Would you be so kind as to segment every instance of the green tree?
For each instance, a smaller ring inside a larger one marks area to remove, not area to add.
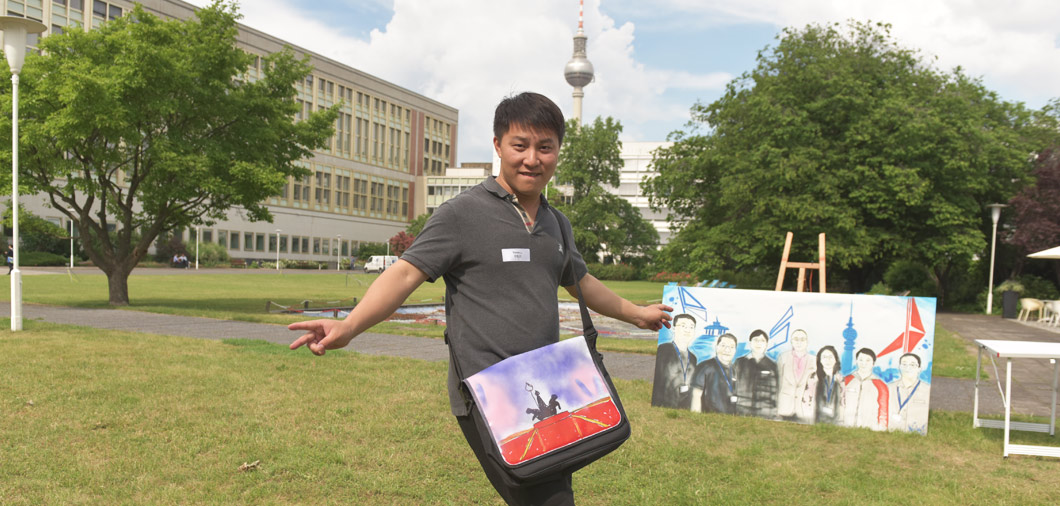
[[[1003,239],[1016,246],[1018,251],[1013,272],[1010,277],[1015,278],[1021,273],[1027,254],[1053,247],[1060,243],[1060,145],[1045,150],[1037,155],[1033,172],[1034,184],[1027,186],[1009,201],[1011,221],[1015,224],[1011,229],[1001,232]],[[1060,287],[1060,261],[1051,261],[1056,281]]]
[[[264,57],[259,71],[250,67],[257,58],[236,47],[236,5],[218,0],[188,20],[162,20],[137,6],[128,15],[89,32],[73,30],[41,39],[42,55],[28,55],[21,79],[21,178],[29,191],[46,193],[54,209],[72,213],[91,261],[108,275],[110,304],[128,305],[127,277],[161,232],[221,220],[232,206],[240,206],[250,220],[272,220],[263,200],[278,193],[289,177],[308,173],[294,164],[325,143],[337,114],[334,109],[315,113],[296,123],[295,85],[311,71],[306,59],[296,59],[289,48]],[[9,86],[0,100],[8,108],[11,101]]]
[[[421,232],[430,216],[430,215],[425,213],[416,217],[410,222],[405,231],[406,233],[414,238]]]
[[[987,246],[983,205],[1012,195],[1029,175],[1028,155],[1044,146],[1047,118],[1005,101],[959,69],[944,73],[892,39],[888,25],[855,22],[784,30],[774,48],[760,51],[755,68],[729,83],[723,97],[712,103],[693,106],[689,132],[672,133],[673,146],[657,153],[655,165],[660,175],[642,185],[656,208],[667,207],[676,217],[689,219],[662,256],[700,274],[725,270],[774,267],[779,264],[784,235],[789,230],[795,233],[794,251],[816,252],[817,233],[826,231],[829,267],[845,271],[852,289],[861,290],[894,259],[909,259],[929,268],[941,303],[953,271]]]
[[[570,184],[573,190],[570,203],[557,205],[571,221],[576,246],[581,254],[592,262],[603,251],[615,261],[627,261],[654,251],[658,243],[658,234],[652,225],[642,217],[639,211],[627,201],[607,191],[603,185],[619,186],[622,165],[620,134],[622,130],[621,124],[611,118],[602,119],[597,117],[592,124],[581,126],[574,120],[569,121],[559,156],[556,178],[560,184]]]

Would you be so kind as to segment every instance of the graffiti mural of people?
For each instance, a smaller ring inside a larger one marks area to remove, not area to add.
[[[691,411],[725,413],[731,414],[735,413],[736,398],[736,384],[737,380],[733,366],[733,360],[737,346],[737,340],[734,335],[727,333],[718,337],[715,343],[715,357],[698,365],[693,373],[692,386]]]
[[[737,404],[736,409],[736,414],[755,416],[770,419],[776,418],[776,403],[778,383],[778,371],[777,364],[765,354],[768,344],[768,334],[763,330],[754,330],[750,335],[748,343],[751,350],[751,354],[737,359],[735,363],[735,375],[739,380],[736,385]]]
[[[897,381],[889,386],[889,397],[888,404],[889,408],[888,429],[893,430],[908,431],[926,434],[928,419],[928,409],[930,397],[930,385],[922,381],[920,377],[922,366],[920,357],[913,353],[905,353],[899,360],[900,377]]]
[[[813,362],[808,353],[808,335],[803,329],[797,329],[791,333],[791,350],[781,354],[778,360],[779,390],[777,405],[777,414],[782,419],[804,423],[811,423],[813,416],[812,411],[808,410],[802,400],[810,374],[813,372]]]
[[[887,385],[880,379],[874,376],[873,369],[876,359],[875,353],[871,349],[861,348],[855,355],[856,367],[855,372],[844,379],[845,387],[844,425],[856,427],[866,427],[876,431],[886,430],[888,426],[888,409],[889,395]]]
[[[843,414],[844,388],[843,378],[840,372],[840,365],[838,351],[831,345],[826,345],[817,352],[816,369],[809,378],[804,401],[814,414],[815,423],[826,423],[840,426]]]
[[[696,336],[696,319],[690,314],[677,314],[672,321],[672,341],[658,345],[653,385],[652,402],[653,406],[687,409],[691,408],[691,398],[690,383],[697,364],[697,358],[688,348]]]

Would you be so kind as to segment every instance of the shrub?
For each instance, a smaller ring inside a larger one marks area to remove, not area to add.
[[[935,285],[926,268],[919,264],[908,260],[899,260],[890,265],[883,276],[884,282],[893,290],[899,292],[909,291],[911,296],[935,296]]]
[[[695,277],[691,274],[686,272],[673,272],[663,271],[652,276],[651,281],[658,282],[676,282],[680,283],[683,282],[689,284],[694,284],[696,281]]]
[[[367,259],[371,256],[376,255],[386,255],[388,250],[386,243],[362,243],[359,247],[356,254],[358,259]]]
[[[69,257],[41,251],[31,251],[27,252],[20,252],[19,259],[20,266],[64,266],[69,264]]]
[[[227,249],[219,244],[211,242],[199,242],[198,258],[200,265],[209,266],[228,265],[230,260]]]
[[[1035,275],[1029,274],[1024,274],[1017,279],[1023,285],[1024,289],[1020,296],[1048,300],[1055,300],[1060,299],[1060,292],[1055,284],[1051,281]]]
[[[636,270],[633,266],[626,264],[588,264],[588,270],[597,278],[603,280],[628,281],[636,278]]]
[[[892,289],[885,283],[881,281],[876,283],[872,285],[867,294],[874,295],[892,295]]]
[[[326,268],[326,264],[323,262],[304,260],[293,260],[281,259],[281,268],[288,269],[303,269],[316,270]],[[268,264],[274,267],[275,262]]]

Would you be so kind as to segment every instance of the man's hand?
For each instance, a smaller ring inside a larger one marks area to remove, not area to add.
[[[663,327],[670,328],[672,307],[662,304],[656,304],[645,306],[639,306],[617,295],[591,274],[585,274],[579,282],[586,305],[591,309],[599,313],[634,325],[643,329],[657,331]],[[577,298],[576,288],[572,285],[564,288],[573,298]]]
[[[655,304],[647,306],[640,306],[634,321],[632,323],[642,329],[657,331],[664,327],[670,328],[671,313],[673,312],[673,308],[663,304]]]
[[[304,330],[308,332],[290,344],[291,351],[305,345],[313,353],[319,356],[325,354],[326,350],[340,349],[349,344],[353,337],[344,321],[329,319],[322,319],[293,323],[288,326],[288,330]]]
[[[406,260],[401,259],[384,271],[367,290],[362,301],[355,306],[346,319],[341,321],[328,319],[314,320],[295,323],[288,326],[289,330],[303,330],[308,331],[289,346],[293,350],[305,344],[315,355],[323,355],[328,350],[344,348],[357,335],[392,315],[415,289],[427,279],[427,275]]]

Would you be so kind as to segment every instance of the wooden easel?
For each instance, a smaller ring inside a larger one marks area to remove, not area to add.
[[[820,232],[819,237],[819,262],[789,262],[788,260],[793,236],[793,232],[787,232],[778,278],[775,290],[781,292],[787,268],[799,268],[797,287],[797,291],[803,293],[806,279],[806,269],[819,270],[820,279],[819,283],[820,289],[820,293],[826,293],[826,273],[825,234]]]

